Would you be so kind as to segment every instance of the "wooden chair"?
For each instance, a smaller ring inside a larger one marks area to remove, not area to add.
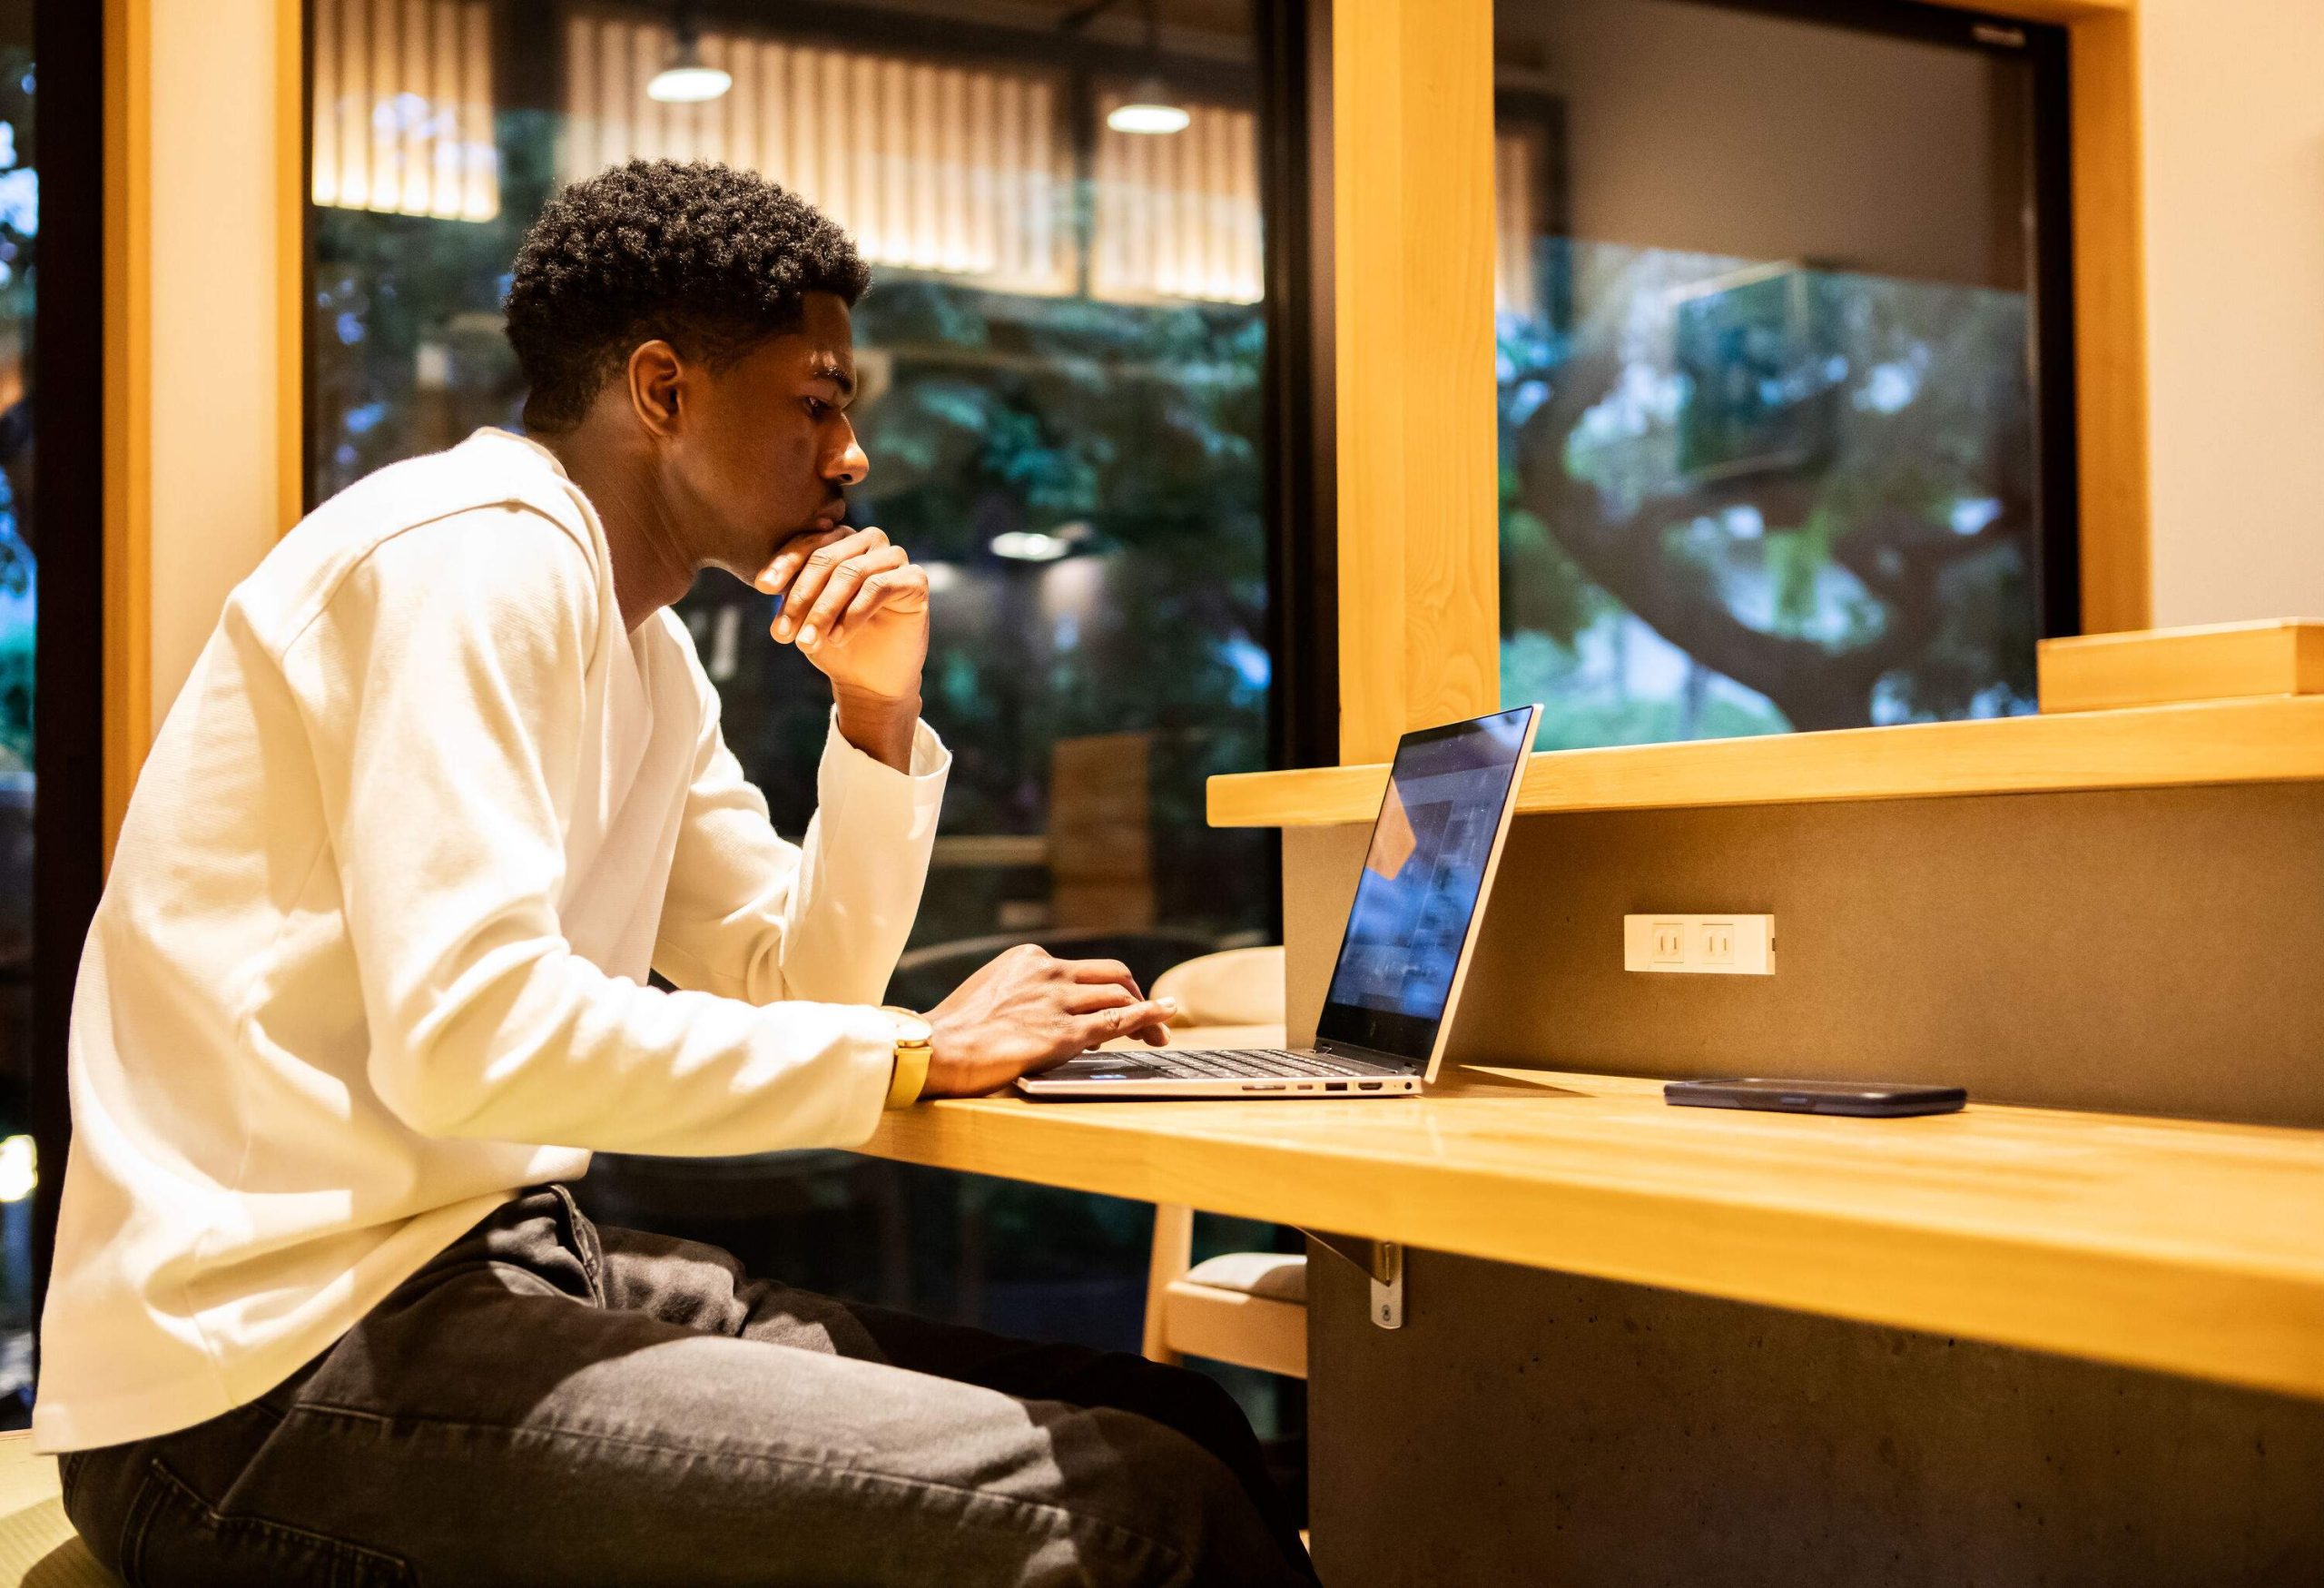
[[[1193,1208],[1183,1205],[1160,1205],[1156,1208],[1142,1351],[1151,1359],[1170,1363],[1190,1354],[1300,1378],[1306,1375],[1305,1258],[1300,1254],[1230,1252],[1191,1266]],[[1181,1022],[1170,1033],[1175,1046],[1279,1046],[1285,1040],[1284,951],[1278,946],[1215,952],[1175,966],[1155,981],[1151,995],[1178,999]]]

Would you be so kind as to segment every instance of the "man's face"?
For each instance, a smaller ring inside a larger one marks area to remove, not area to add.
[[[673,455],[683,532],[696,560],[749,581],[770,561],[778,547],[793,537],[837,525],[847,511],[842,491],[864,479],[869,466],[846,411],[856,391],[850,311],[834,293],[809,293],[799,329],[763,344],[733,364],[690,382],[694,398]]]

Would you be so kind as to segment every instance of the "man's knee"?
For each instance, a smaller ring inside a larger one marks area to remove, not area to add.
[[[1054,1453],[1068,1494],[1078,1492],[1092,1512],[1181,1558],[1192,1582],[1205,1584],[1278,1583],[1299,1580],[1285,1571],[1282,1544],[1266,1512],[1228,1455],[1210,1446],[1188,1423],[1206,1420],[1216,1409],[1169,1418],[1123,1407],[1105,1407],[1074,1414],[1075,1430],[1052,1429]],[[1203,1388],[1187,1388],[1188,1404],[1206,1399],[1216,1385],[1189,1374]],[[1094,1468],[1108,1475],[1095,1489],[1084,1489],[1082,1481]],[[1167,1369],[1145,1376],[1152,1386],[1168,1385]],[[1226,1412],[1240,1425],[1240,1412],[1218,1391]],[[1104,1453],[1087,1466],[1076,1457],[1085,1451]]]
[[[1256,1443],[1246,1415],[1232,1396],[1214,1379],[1192,1368],[1161,1364],[1128,1353],[1111,1353],[1100,1357],[1095,1371],[1103,1376],[1108,1395],[1087,1404],[1106,1404],[1146,1416],[1180,1432],[1212,1452],[1230,1458]]]

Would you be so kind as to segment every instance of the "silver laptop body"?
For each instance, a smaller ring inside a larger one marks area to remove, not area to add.
[[[1312,1049],[1136,1050],[1090,1053],[1016,1083],[1022,1094],[1043,1100],[1391,1096],[1415,1093],[1435,1080],[1514,811],[1523,768],[1542,710],[1538,705],[1406,734],[1399,743]]]

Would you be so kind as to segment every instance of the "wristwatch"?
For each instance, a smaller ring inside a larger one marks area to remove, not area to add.
[[[881,1006],[881,1012],[890,1019],[893,1034],[893,1075],[884,1107],[891,1110],[909,1106],[919,1099],[926,1080],[932,1050],[932,1027],[925,1017],[898,1006]]]

